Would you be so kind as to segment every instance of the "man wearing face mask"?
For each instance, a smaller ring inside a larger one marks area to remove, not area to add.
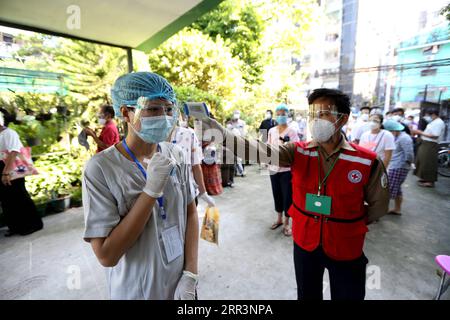
[[[414,174],[419,178],[418,185],[422,187],[428,187],[433,188],[434,184],[437,180],[438,156],[438,144],[442,141],[445,130],[445,123],[439,116],[439,110],[430,110],[425,113],[424,120],[428,123],[424,131],[418,129],[411,133],[419,135],[422,141],[418,147],[415,165],[416,167]]]
[[[230,124],[232,129],[237,129],[242,137],[245,137],[246,133],[246,123],[240,118],[241,114],[239,110],[235,110]]]
[[[183,151],[177,146],[166,141],[175,124],[176,116],[167,116],[168,112],[177,113],[175,94],[171,85],[162,77],[152,72],[137,72],[120,76],[114,84],[111,93],[115,112],[128,125],[128,135],[124,140],[94,156],[86,164],[83,177],[83,199],[85,219],[84,241],[89,242],[99,262],[106,268],[107,278],[107,286],[111,299],[131,300],[152,299],[195,299],[198,278],[197,269],[199,231],[194,189],[190,178],[189,169]]]
[[[99,124],[103,126],[102,131],[98,137],[95,131],[89,128],[84,129],[87,135],[92,137],[98,146],[97,153],[102,151],[119,142],[120,139],[118,129],[116,125],[113,120],[115,115],[113,107],[109,105],[105,105],[99,108],[98,119]]]
[[[362,106],[360,110],[360,115],[356,123],[352,129],[351,134],[351,139],[354,143],[359,144],[360,139],[363,133],[367,132],[365,131],[370,131],[369,117],[370,109],[368,106]]]
[[[368,260],[363,252],[363,248],[367,225],[387,214],[389,201],[389,194],[387,176],[384,166],[374,153],[346,140],[340,130],[347,123],[350,112],[350,98],[339,90],[327,89],[317,89],[308,97],[309,105],[309,124],[313,139],[309,142],[288,143],[275,147],[256,141],[251,141],[235,136],[211,118],[204,121],[205,129],[211,128],[221,130],[225,137],[225,144],[233,143],[236,151],[245,146],[245,154],[257,156],[255,161],[262,162],[268,161],[281,167],[291,167],[292,176],[293,202],[288,212],[293,221],[294,260],[299,300],[323,300],[323,277],[325,268],[329,271],[331,298],[335,300],[363,300],[365,296],[366,266]]]
[[[276,126],[277,124],[276,120],[273,119],[273,114],[272,110],[267,110],[265,116],[265,118],[261,123],[259,127],[259,132],[261,136],[261,138],[263,142],[267,142],[268,137],[268,133],[270,129]]]

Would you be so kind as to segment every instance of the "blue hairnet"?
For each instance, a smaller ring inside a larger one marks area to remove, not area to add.
[[[398,122],[394,120],[385,120],[383,123],[384,130],[385,129],[389,131],[402,131],[404,130],[404,126]]]
[[[136,108],[138,98],[143,97],[151,99],[164,99],[176,103],[176,98],[175,93],[172,87],[165,78],[155,73],[149,72],[133,72],[135,73],[130,73],[120,76],[115,82],[111,90],[113,105],[116,115],[120,115],[120,108],[122,105],[135,106]]]
[[[288,105],[282,104],[281,104],[277,106],[275,111],[277,112],[278,111],[284,111],[289,112],[289,110],[287,106]]]

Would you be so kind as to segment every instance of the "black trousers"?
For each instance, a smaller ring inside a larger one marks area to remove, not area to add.
[[[31,232],[42,228],[43,224],[42,220],[37,211],[35,205],[25,187],[25,179],[23,178],[11,181],[11,186],[5,186],[0,181],[0,200],[6,224],[12,233],[27,234]],[[2,172],[4,167],[4,162],[0,160],[0,172]]]
[[[324,252],[321,246],[312,252],[305,251],[294,242],[294,261],[297,286],[298,300],[323,300],[323,279],[325,267],[329,273],[331,300],[364,300],[365,296],[366,271],[366,267],[368,260],[364,254],[360,258],[350,261],[338,261],[330,259]]]
[[[221,166],[221,170],[222,186],[225,187],[226,187],[234,183],[234,181],[235,169],[234,164],[222,164]]]
[[[275,210],[280,213],[284,212],[286,217],[290,217],[287,212],[290,207],[292,203],[292,185],[291,181],[292,177],[290,171],[286,172],[280,172],[270,175],[271,184],[275,207]]]

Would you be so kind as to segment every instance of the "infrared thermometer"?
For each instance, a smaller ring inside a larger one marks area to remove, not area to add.
[[[191,116],[199,120],[209,118],[210,114],[207,106],[206,103],[202,102],[185,102],[184,105],[184,111],[186,115],[187,116]]]

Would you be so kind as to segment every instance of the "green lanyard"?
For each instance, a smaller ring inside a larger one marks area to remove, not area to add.
[[[340,152],[338,154],[331,167],[328,171],[323,180],[321,182],[321,177],[320,171],[321,173],[320,155],[320,146],[318,149],[318,171],[319,183],[318,192],[318,196],[320,196],[320,194],[322,186],[324,186],[328,177],[333,169],[336,163],[339,158]]]

